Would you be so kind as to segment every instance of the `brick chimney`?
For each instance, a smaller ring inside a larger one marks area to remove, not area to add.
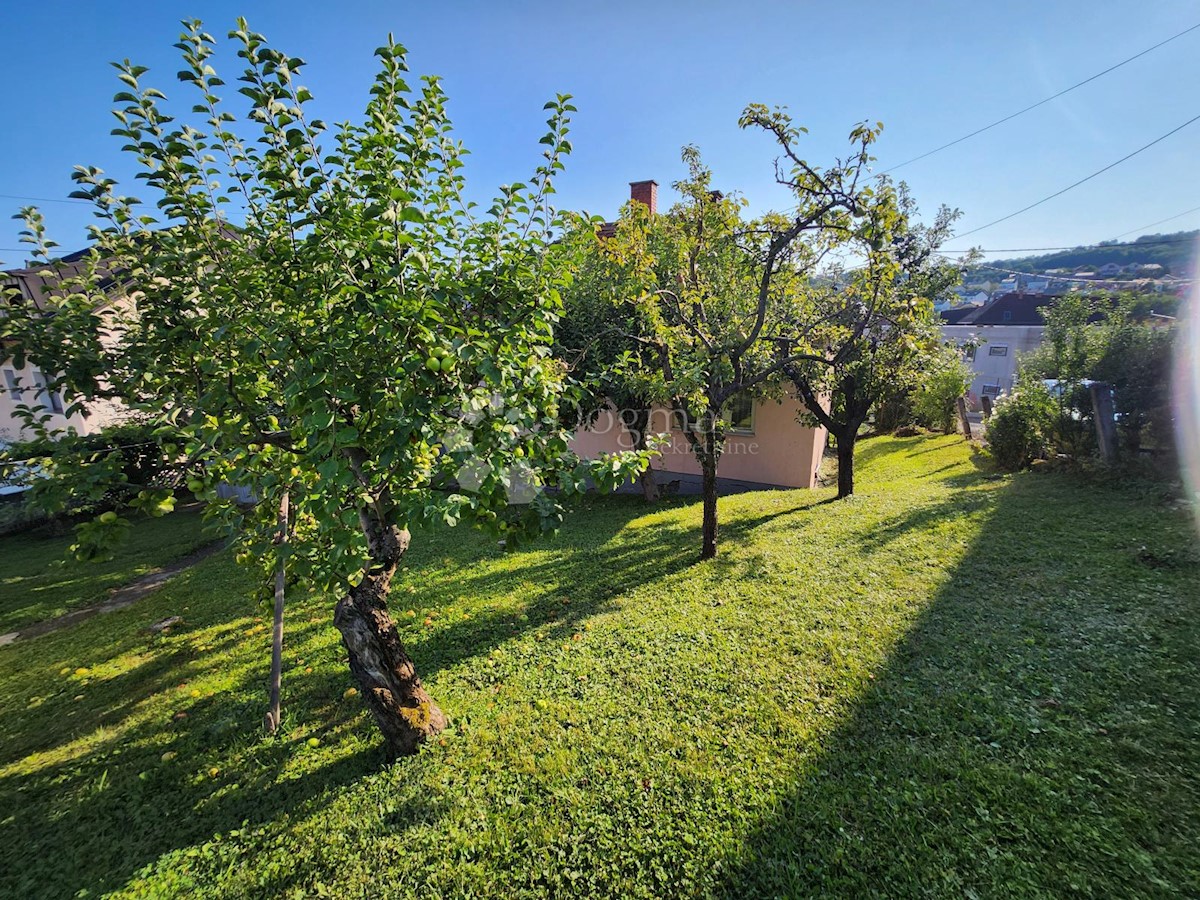
[[[653,180],[630,182],[630,199],[643,204],[647,206],[651,215],[657,214],[657,182]]]

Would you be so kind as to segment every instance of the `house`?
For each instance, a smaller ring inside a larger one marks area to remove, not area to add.
[[[46,427],[52,431],[71,429],[81,434],[90,434],[123,419],[123,408],[114,402],[98,402],[89,405],[86,410],[67,415],[65,401],[60,392],[47,390],[47,375],[29,363],[19,368],[11,358],[4,358],[0,363],[0,440],[5,443],[30,437],[17,410],[22,405],[41,409],[42,414],[50,416]],[[53,279],[47,279],[45,265],[0,271],[0,289],[4,304],[27,303],[41,309],[46,307],[46,296]],[[68,273],[84,265],[90,251],[82,250],[62,257],[57,261]],[[119,286],[111,278],[107,284],[112,296],[119,294]]]
[[[805,427],[796,420],[804,407],[796,398],[789,396],[780,401],[743,398],[732,401],[724,415],[730,422],[719,470],[721,480],[753,487],[813,488],[817,485],[826,439],[825,429]],[[657,406],[651,409],[649,433],[668,434],[670,443],[652,463],[660,484],[679,479],[692,481],[700,477],[701,471],[689,444],[679,416],[665,407]],[[625,429],[616,410],[605,409],[590,426],[577,432],[570,447],[582,457],[591,458],[603,453],[634,449],[632,435]]]
[[[935,302],[935,309],[939,311],[943,309],[954,308],[962,306],[978,306],[986,303],[989,297],[986,291],[959,286],[951,289],[943,296],[938,298]]]
[[[1040,310],[1052,303],[1057,296],[1006,294],[997,297],[981,308],[945,311],[941,314],[943,338],[960,346],[983,342],[966,351],[966,358],[975,373],[970,389],[972,400],[987,396],[995,397],[1012,390],[1017,372],[1019,355],[1036,349],[1041,343],[1046,326]]]
[[[816,488],[827,436],[825,429],[808,427],[797,421],[804,405],[792,395],[786,393],[781,400],[735,398],[723,414],[730,424],[718,474],[725,487],[763,488],[767,487]],[[657,405],[651,411],[648,432],[668,435],[670,443],[652,463],[660,484],[674,481],[695,482],[702,474],[683,429],[687,426],[673,410]],[[572,449],[586,459],[602,453],[633,449],[633,439],[615,409],[604,409],[591,425],[576,432],[571,442]],[[657,183],[652,180],[630,183],[630,199],[645,204],[653,215],[657,210]],[[600,234],[612,234],[613,226],[605,225]]]

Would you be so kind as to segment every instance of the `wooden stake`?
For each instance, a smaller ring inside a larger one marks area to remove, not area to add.
[[[1105,382],[1093,382],[1089,388],[1093,406],[1096,433],[1102,459],[1105,464],[1112,464],[1116,461],[1118,450],[1114,408],[1111,385]]]
[[[282,653],[283,639],[283,621],[285,586],[285,564],[281,557],[275,579],[273,635],[270,688],[270,707],[265,720],[266,729],[269,734],[274,734],[280,725]],[[285,491],[281,499],[278,519],[279,525],[279,533],[275,542],[282,548],[288,542],[289,494]]]
[[[967,440],[971,440],[973,436],[967,408],[965,398],[960,396],[956,402],[962,429],[964,435]]]

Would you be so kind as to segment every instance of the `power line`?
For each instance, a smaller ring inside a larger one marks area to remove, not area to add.
[[[998,120],[931,150],[884,170],[881,174],[886,174],[942,151],[994,128],[1065,95],[1150,53],[1200,28],[1200,22],[1189,27],[1141,51],[1054,94]],[[79,198],[51,198],[0,193],[0,198],[41,202],[68,203],[89,203],[92,201]]]
[[[1040,276],[1036,273],[1025,272],[1003,268],[985,264],[979,264],[975,267],[1010,275],[1026,277],[1026,278],[1037,277],[1046,277],[1049,281],[1068,282],[1096,285],[1105,281],[1102,279],[1092,279],[1069,276]]]
[[[41,202],[70,203],[91,203],[92,201],[79,198],[59,198],[61,199],[19,195],[4,194],[0,193],[0,198],[6,199],[23,200]]]
[[[1200,206],[1198,206],[1183,212],[1155,222],[1135,228],[1116,236],[1114,240],[1118,239],[1132,233],[1144,230],[1182,217],[1195,212],[1200,211]]]
[[[984,264],[981,264],[976,267],[1005,274],[1017,276],[1025,276],[1027,277],[1035,273],[1022,272]],[[1094,279],[1086,279],[1068,276],[1056,277],[1050,279],[1053,281],[1059,281],[1083,283],[1095,283]]]
[[[971,248],[976,252],[985,253],[1051,252],[1066,251],[1078,251],[1094,249],[1102,249],[1116,245],[1100,243],[1085,245],[1050,247],[1003,248],[991,249]],[[1127,242],[1119,246],[1140,248],[1150,246],[1188,244],[1193,242],[1194,238],[1182,238],[1184,239]],[[967,249],[957,251],[934,251],[943,255],[956,255],[967,252]]]
[[[1033,203],[1014,212],[963,233],[954,236],[956,240],[986,229],[1024,213],[1053,199],[1085,183],[1125,162],[1187,127],[1200,119],[1199,114],[1180,125],[1134,151],[1075,182],[1060,190],[1040,199]]]
[[[1195,30],[1200,28],[1200,22],[1126,59],[1046,98],[934,149],[885,170],[885,174],[935,154],[994,128],[1054,100],[1107,74]]]

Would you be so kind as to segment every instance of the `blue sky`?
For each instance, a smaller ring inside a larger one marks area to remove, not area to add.
[[[785,105],[810,131],[801,150],[818,165],[844,150],[849,129],[861,119],[884,121],[877,168],[890,167],[1055,92],[1200,21],[1200,4],[1189,2],[808,3],[624,2],[435,3],[367,2],[55,2],[10,4],[0,15],[0,94],[5,124],[0,133],[0,193],[66,198],[73,164],[97,164],[125,182],[132,174],[109,133],[111,98],[118,86],[107,61],[127,56],[153,69],[147,79],[172,96],[192,100],[175,79],[178,21],[199,15],[214,34],[223,35],[240,12],[278,48],[309,61],[301,79],[315,94],[314,113],[332,122],[358,115],[374,73],[372,51],[391,30],[409,49],[412,71],[442,75],[459,137],[471,151],[466,172],[477,194],[527,175],[538,157],[544,101],[560,91],[576,95],[575,152],[559,185],[559,204],[611,216],[628,195],[628,181],[654,177],[670,202],[670,183],[682,176],[679,147],[698,144],[722,189],[742,191],[755,211],[788,204],[772,179],[773,144],[765,135],[737,130],[737,115],[748,101]],[[1001,217],[1107,164],[1200,113],[1200,29],[1032,113],[899,171],[927,213],[943,203],[963,209],[962,231]],[[1072,245],[1102,240],[1200,205],[1196,166],[1200,121],[1122,166],[1039,208],[951,245],[996,248]],[[53,237],[68,249],[82,245],[91,211],[85,204],[42,203]],[[22,202],[0,196],[0,261],[19,264],[18,223],[7,218]],[[231,47],[224,46],[216,67],[232,86],[238,73]],[[1200,211],[1151,231],[1200,227]]]

